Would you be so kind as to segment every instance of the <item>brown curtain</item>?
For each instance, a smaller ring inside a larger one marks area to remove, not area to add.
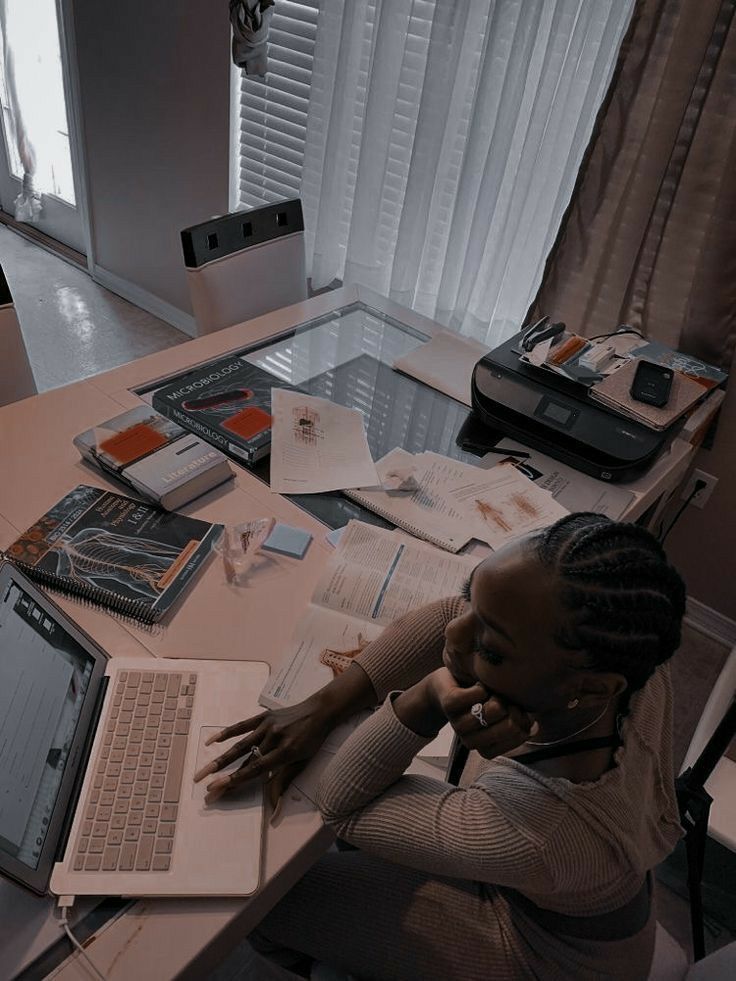
[[[729,369],[736,345],[736,41],[735,0],[640,0],[634,12],[609,92],[601,112],[569,206],[548,261],[540,290],[528,317],[547,313],[587,336],[603,333],[624,322],[638,327],[648,335]]]

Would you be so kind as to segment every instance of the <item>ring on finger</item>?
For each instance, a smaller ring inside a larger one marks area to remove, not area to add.
[[[470,712],[482,727],[488,727],[488,722],[485,720],[483,710],[483,703],[477,702],[471,707]]]
[[[263,755],[260,749],[256,744],[250,749],[250,755],[257,760],[262,759]]]

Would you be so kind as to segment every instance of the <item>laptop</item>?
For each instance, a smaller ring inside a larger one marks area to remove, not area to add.
[[[0,564],[0,872],[37,893],[62,895],[185,896],[249,896],[259,887],[264,802],[260,783],[252,782],[237,796],[205,806],[206,780],[194,784],[193,773],[223,751],[222,745],[204,746],[208,736],[227,725],[261,711],[256,700],[270,673],[267,663],[122,657],[112,659],[33,583],[9,562]]]

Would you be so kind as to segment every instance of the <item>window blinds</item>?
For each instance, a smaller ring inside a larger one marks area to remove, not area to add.
[[[241,73],[240,100],[239,207],[246,208],[256,207],[281,199],[299,196],[304,158],[306,127],[318,18],[318,0],[277,0],[272,17],[268,45],[268,74],[266,83]]]

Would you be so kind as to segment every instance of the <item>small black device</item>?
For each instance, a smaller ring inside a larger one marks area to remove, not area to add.
[[[673,377],[673,372],[671,368],[654,363],[644,359],[639,359],[630,390],[630,394],[634,400],[658,407],[666,405],[669,399]]]

